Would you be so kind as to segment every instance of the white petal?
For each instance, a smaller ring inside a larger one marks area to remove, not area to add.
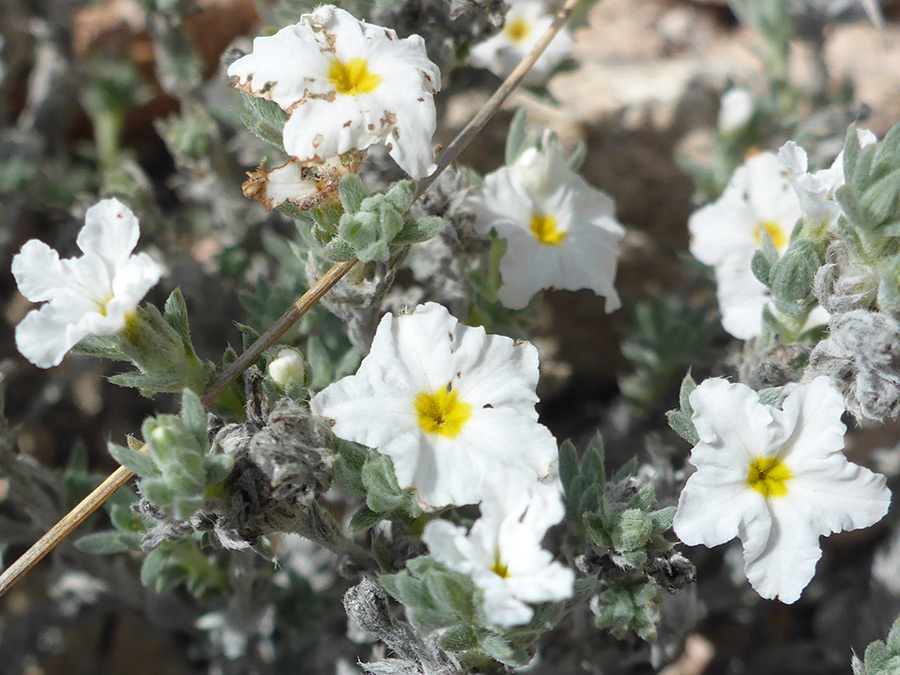
[[[12,271],[21,294],[33,302],[47,301],[55,297],[60,287],[65,286],[68,282],[68,275],[59,258],[58,253],[43,242],[36,240],[29,240],[23,246],[19,253],[12,259]]]
[[[422,534],[422,540],[428,547],[430,555],[436,560],[454,570],[463,571],[467,569],[466,546],[461,549],[460,543],[465,540],[466,530],[445,520],[438,519],[427,523]]]
[[[524,342],[516,343],[510,338],[500,335],[487,336],[484,328],[459,325],[455,342],[454,359],[457,371],[466,373],[457,380],[456,389],[462,400],[474,406],[510,409],[536,421],[537,415],[534,406],[538,400],[535,390],[539,376],[539,361],[537,349],[529,343]]]
[[[106,310],[108,316],[116,315],[124,317],[132,313],[140,303],[148,292],[159,280],[164,272],[163,268],[146,253],[140,253],[130,257],[118,265],[113,283],[113,299],[107,303]]]
[[[138,219],[131,210],[117,199],[111,198],[99,202],[88,209],[85,215],[85,224],[78,234],[77,245],[83,252],[96,254],[105,262],[110,273],[121,263],[127,260],[137,244],[140,234]]]
[[[879,521],[887,512],[891,501],[891,494],[886,485],[886,478],[865,468],[847,461],[843,456],[833,455],[812,467],[797,467],[793,477],[788,482],[788,497],[795,510],[807,518],[810,529],[817,534],[827,534],[868,527]]]
[[[325,79],[332,57],[323,53],[311,28],[301,19],[300,23],[283,28],[273,35],[254,38],[252,52],[231,64],[227,71],[228,76],[238,78],[238,87],[255,95],[272,100],[286,111],[303,99],[308,93],[321,95],[331,90],[331,86]]]
[[[746,481],[746,471],[742,481],[720,470],[701,468],[689,478],[680,496],[673,524],[674,531],[681,541],[692,546],[701,544],[711,548],[740,536],[746,545],[748,538],[753,547],[764,546],[771,526],[771,517],[763,497],[748,487]]]
[[[485,615],[490,622],[499,626],[512,626],[526,624],[531,620],[534,614],[533,610],[527,605],[513,596],[510,590],[498,585],[484,590],[484,609]]]
[[[692,450],[690,462],[699,468],[709,465],[743,471],[745,476],[751,460],[762,456],[771,456],[774,452],[773,448],[779,447],[789,432],[784,431],[772,415],[772,409],[760,403],[758,394],[744,384],[730,383],[721,378],[712,378],[703,381],[690,395],[689,400],[694,410],[692,421],[702,442]]]
[[[841,462],[846,462],[843,455],[845,426],[841,421],[841,417],[845,411],[843,395],[832,385],[828,376],[820,376],[808,384],[795,387],[783,402],[782,412],[774,412],[784,427],[794,431],[784,444],[783,457],[798,471],[809,463],[825,459],[831,455],[837,455]]]
[[[524,578],[514,577],[508,580],[508,584],[516,597],[527,602],[534,603],[557,601],[572,597],[574,584],[574,572],[558,562],[554,562],[542,568],[538,573],[530,577]]]
[[[87,334],[79,335],[68,329],[67,324],[59,320],[56,312],[48,304],[39,309],[30,311],[16,327],[16,344],[20,353],[31,362],[41,368],[48,368],[59,365],[67,352]]]
[[[721,260],[714,268],[717,287],[716,294],[721,315],[723,328],[731,335],[740,339],[746,340],[761,334],[763,327],[763,310],[769,302],[769,294],[767,289],[753,274],[751,267],[752,250],[743,254],[736,253]]]
[[[756,246],[753,236],[753,230],[758,223],[753,213],[735,190],[726,190],[719,200],[700,209],[692,214],[687,224],[691,237],[689,249],[693,256],[707,265],[717,265],[727,257],[750,250],[755,250]]]
[[[777,599],[789,604],[796,602],[814,574],[816,565],[821,555],[817,533],[810,526],[805,514],[797,511],[792,500],[777,498],[769,501],[773,516],[772,526],[765,548],[760,551],[748,549],[745,542],[744,554],[745,572],[753,588],[764,598]]]
[[[803,174],[807,172],[808,168],[808,161],[806,152],[793,141],[787,141],[779,150],[777,154],[778,159],[782,166],[792,174]]]

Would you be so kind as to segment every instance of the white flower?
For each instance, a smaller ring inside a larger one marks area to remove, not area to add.
[[[774,153],[767,152],[754,155],[735,171],[719,199],[695,212],[689,219],[688,226],[691,236],[690,251],[697,259],[714,268],[717,286],[717,297],[725,330],[739,339],[748,339],[762,333],[762,310],[769,302],[767,290],[754,276],[751,269],[752,257],[761,244],[762,231],[766,232],[780,254],[787,249],[793,228],[801,215],[800,204],[783,168]]]
[[[275,359],[268,364],[267,372],[270,378],[281,387],[285,388],[292,384],[302,384],[305,372],[305,365],[302,355],[298,350],[289,348],[283,348],[278,353]]]
[[[734,87],[721,96],[717,125],[720,133],[726,136],[731,136],[745,129],[752,119],[755,108],[755,104],[753,96],[749,90],[739,87]]]
[[[400,488],[415,488],[426,509],[453,504],[477,503],[483,496],[483,484],[494,477],[523,473],[532,480],[547,475],[557,454],[556,442],[548,429],[537,422],[535,389],[538,379],[538,352],[530,343],[516,343],[506,336],[487,335],[483,328],[463,326],[440,305],[429,303],[417,307],[413,314],[395,316],[388,314],[380,322],[369,353],[355,373],[325,388],[309,402],[313,413],[335,420],[334,433],[341,438],[366,445],[391,457]]]
[[[682,490],[674,521],[675,534],[687,545],[717,546],[738,536],[742,541],[746,576],[760,596],[793,604],[811,579],[821,553],[818,536],[866,527],[880,520],[888,510],[891,496],[884,477],[847,461],[843,453],[845,427],[841,422],[844,399],[825,376],[804,385],[797,386],[785,399],[782,410],[762,404],[753,389],[717,378],[704,381],[689,397],[694,410],[692,419],[700,440],[691,453],[690,461],[697,469]]]
[[[823,230],[827,232],[836,232],[837,224],[842,209],[835,198],[836,191],[846,183],[843,167],[843,150],[839,153],[829,168],[812,173],[808,172],[808,160],[806,152],[792,141],[788,141],[778,152],[778,159],[789,173],[801,207],[804,220],[810,228]],[[871,131],[858,129],[857,135],[861,148],[877,143],[877,138]]]
[[[506,78],[534,47],[553,22],[553,15],[548,13],[543,0],[514,0],[506,16],[505,25],[501,32],[471,48],[470,59],[473,65],[487,69],[502,78]],[[522,82],[527,86],[542,85],[555,68],[572,53],[574,42],[568,30],[564,27],[554,38],[526,76]]]
[[[608,195],[591,187],[571,169],[554,136],[547,132],[540,146],[526,149],[512,166],[506,166],[486,176],[483,188],[470,201],[476,216],[476,230],[485,234],[494,229],[499,237],[506,240],[507,248],[500,265],[502,284],[498,296],[504,306],[515,309],[523,309],[538,290],[550,288],[573,290],[588,288],[605,297],[607,311],[613,311],[621,305],[613,284],[618,260],[617,245],[624,235],[624,229],[614,218],[614,202]]]
[[[472,526],[469,532],[444,520],[431,521],[426,525],[422,538],[429,548],[432,557],[452,569],[470,576],[475,586],[482,590],[484,614],[495,625],[510,626],[528,623],[533,617],[533,609],[527,604],[561,600],[572,596],[574,579],[573,571],[553,560],[551,553],[540,546],[548,528],[562,520],[564,511],[558,489],[535,481],[529,484],[514,481],[504,483],[504,488],[497,483],[481,506],[482,515]]]
[[[111,335],[120,331],[150,288],[157,283],[164,269],[145,253],[132,255],[140,234],[137,218],[125,205],[115,199],[106,199],[88,209],[84,226],[78,234],[76,244],[83,253],[81,257],[60,260],[58,253],[39,240],[29,240],[12,261],[12,271],[21,293],[32,302],[48,302],[43,307],[30,311],[16,329],[17,348],[30,361],[43,369],[58,365],[69,350],[87,335]]]
[[[302,15],[298,23],[281,29],[275,35],[255,38],[253,52],[237,60],[228,69],[228,75],[238,78],[236,87],[252,95],[272,100],[291,115],[282,132],[285,151],[301,161],[321,161],[354,149],[362,150],[376,143],[384,143],[399,166],[414,178],[422,178],[434,169],[431,141],[437,123],[433,96],[440,88],[440,71],[427,57],[423,40],[418,34],[399,40],[395,31],[359,21],[347,12],[330,5],[322,5],[312,13]]]

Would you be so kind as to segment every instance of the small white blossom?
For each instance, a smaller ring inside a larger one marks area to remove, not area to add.
[[[400,488],[414,488],[425,508],[475,503],[483,499],[483,484],[495,476],[522,473],[534,480],[547,475],[558,450],[551,432],[537,421],[535,388],[538,380],[538,352],[530,343],[517,343],[505,336],[487,335],[484,328],[461,325],[443,306],[429,303],[417,307],[413,313],[397,316],[387,314],[379,324],[372,346],[356,373],[329,386],[312,398],[310,406],[313,413],[333,420],[337,437],[366,445],[391,457]]]
[[[731,88],[721,96],[717,124],[720,133],[726,136],[731,136],[745,129],[752,119],[755,109],[755,103],[752,93],[747,89],[740,87]]]
[[[821,553],[818,536],[870,526],[885,516],[891,499],[885,477],[847,461],[843,453],[843,397],[825,376],[804,385],[797,386],[785,399],[782,410],[761,403],[756,392],[741,384],[732,384],[721,378],[705,380],[690,396],[694,425],[701,441],[693,448],[689,461],[697,468],[682,491],[674,520],[674,532],[687,545],[716,546],[737,537],[742,540],[746,576],[760,596],[793,604],[811,579]]]
[[[505,307],[523,309],[539,290],[551,288],[574,290],[588,288],[605,297],[607,311],[613,311],[621,305],[614,286],[618,257],[617,245],[624,235],[624,229],[614,218],[614,202],[608,195],[590,186],[572,170],[555,137],[547,131],[540,146],[526,149],[512,166],[505,166],[485,176],[484,187],[469,201],[476,215],[476,230],[484,235],[494,229],[499,237],[506,240],[507,248],[500,265],[502,285],[497,296]]]
[[[548,528],[562,520],[564,510],[559,492],[555,487],[536,482],[528,484],[514,481],[495,485],[481,506],[482,515],[468,531],[445,520],[430,521],[426,526],[422,538],[428,546],[432,557],[452,569],[470,576],[475,586],[483,591],[483,609],[488,620],[497,625],[508,626],[526,624],[533,618],[534,610],[527,604],[562,600],[572,596],[574,579],[572,570],[553,560],[552,554],[540,546]]]
[[[12,260],[12,271],[21,293],[32,302],[47,302],[43,306],[28,313],[15,331],[18,350],[30,361],[43,369],[58,365],[69,350],[87,335],[111,335],[120,331],[150,288],[157,283],[164,269],[145,253],[132,254],[140,235],[138,220],[128,208],[116,199],[106,199],[88,209],[84,226],[78,234],[76,244],[83,253],[81,257],[60,260],[58,253],[39,240],[29,240]]]
[[[301,353],[295,349],[287,348],[280,350],[275,359],[268,364],[267,372],[270,378],[281,387],[285,388],[292,384],[299,384],[303,382],[305,371],[305,364]]]
[[[843,166],[843,150],[839,153],[829,168],[812,173],[808,172],[808,160],[806,152],[793,141],[789,141],[778,151],[778,159],[789,173],[800,204],[804,220],[810,228],[823,230],[827,232],[836,232],[838,220],[842,212],[840,206],[835,197],[836,191],[846,183]],[[877,142],[877,137],[869,130],[857,130],[857,135],[861,148]]]
[[[494,36],[472,47],[470,54],[470,60],[475,66],[487,69],[502,78],[506,78],[534,47],[553,22],[553,15],[548,12],[543,0],[513,0],[506,16],[504,28]],[[564,27],[554,38],[526,76],[522,82],[527,86],[535,86],[543,84],[557,66],[572,53],[574,42],[569,31]]]
[[[399,40],[395,31],[356,20],[349,12],[324,4],[311,13],[302,15],[298,23],[284,28],[273,35],[255,38],[253,52],[237,60],[228,69],[228,76],[237,77],[236,87],[251,95],[271,99],[290,115],[283,132],[283,144],[286,152],[300,161],[322,161],[354,149],[361,150],[382,142],[399,166],[415,179],[430,174],[434,167],[431,141],[437,123],[433,96],[440,88],[440,71],[427,57],[423,40],[418,34]]]
[[[720,198],[695,212],[689,219],[688,226],[691,236],[690,251],[700,261],[714,268],[717,286],[717,297],[725,330],[739,339],[748,339],[762,333],[762,310],[770,302],[766,287],[752,274],[751,261],[755,251],[760,248],[762,232],[766,232],[780,254],[787,250],[792,230],[801,216],[800,203],[775,153],[766,152],[754,155],[735,171]]]

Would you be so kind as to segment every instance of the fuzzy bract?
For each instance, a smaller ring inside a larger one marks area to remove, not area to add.
[[[540,546],[548,528],[563,520],[564,508],[557,488],[537,482],[523,483],[513,481],[496,484],[489,489],[481,506],[482,515],[468,531],[445,520],[430,521],[426,526],[422,538],[428,546],[432,557],[452,569],[470,576],[475,586],[482,590],[484,615],[492,623],[502,626],[522,625],[529,622],[535,613],[528,604],[562,600],[572,596],[574,579],[573,571],[553,560],[552,554]]]
[[[485,235],[493,229],[508,245],[499,267],[503,283],[497,295],[504,306],[522,310],[539,290],[551,288],[574,290],[588,288],[605,297],[607,311],[613,311],[621,305],[614,283],[619,255],[617,245],[624,235],[624,229],[614,218],[614,202],[608,195],[592,187],[573,171],[554,136],[546,133],[540,146],[526,149],[515,162],[487,175],[482,189],[469,201],[476,215],[476,230]]]
[[[725,330],[739,339],[748,339],[762,333],[762,310],[770,302],[766,288],[752,273],[751,261],[755,252],[760,248],[764,231],[780,254],[787,249],[793,228],[801,216],[800,203],[775,153],[755,154],[735,171],[720,198],[695,212],[689,219],[688,226],[691,236],[690,251],[700,261],[714,268],[717,286],[717,297]]]
[[[716,546],[737,537],[742,540],[745,571],[753,588],[763,597],[794,603],[811,579],[821,553],[818,536],[871,526],[887,513],[891,497],[884,477],[848,461],[844,455],[843,398],[825,376],[796,387],[785,399],[781,410],[761,403],[756,392],[746,386],[715,378],[704,381],[689,397],[694,411],[692,419],[700,441],[692,450],[689,462],[697,469],[682,490],[674,520],[674,532],[687,545]]]
[[[810,228],[831,233],[837,233],[837,225],[841,212],[841,208],[835,197],[837,190],[845,184],[843,161],[843,150],[838,154],[829,168],[813,172],[808,172],[808,160],[806,152],[793,141],[789,141],[778,151],[778,159],[788,172],[800,204],[804,220]],[[877,137],[869,130],[857,130],[857,135],[861,148],[877,142]]]
[[[284,28],[273,35],[255,38],[253,52],[234,62],[228,69],[228,75],[237,78],[236,87],[251,95],[272,100],[290,115],[283,130],[283,144],[286,152],[300,161],[321,161],[352,150],[363,150],[376,143],[384,143],[397,164],[413,178],[422,178],[434,169],[431,140],[437,125],[433,96],[440,88],[439,68],[427,58],[423,39],[416,34],[400,40],[394,31],[357,20],[349,12],[324,4],[311,13],[302,15],[298,23]]]
[[[538,353],[531,344],[496,335],[487,335],[483,328],[462,325],[441,305],[430,303],[418,306],[413,313],[396,316],[387,314],[379,324],[369,352],[355,375],[343,378],[314,396],[309,405],[315,414],[334,420],[334,435],[375,449],[391,458],[400,488],[414,488],[425,508],[476,503],[483,498],[483,485],[497,476],[513,476],[520,473],[534,480],[547,475],[558,451],[553,435],[537,421],[535,388],[538,380]]]
[[[513,0],[507,14],[504,27],[500,32],[488,39],[473,46],[470,52],[470,60],[475,66],[487,69],[502,78],[506,78],[534,47],[553,22],[553,15],[548,12],[544,0]],[[522,82],[527,86],[535,86],[543,84],[558,65],[572,53],[574,42],[568,30],[563,28],[554,38],[526,76]]]
[[[20,292],[31,302],[47,302],[41,307],[29,312],[16,329],[16,343],[19,351],[30,361],[43,369],[58,365],[69,350],[88,335],[112,335],[122,330],[142,299],[163,274],[163,268],[145,253],[132,254],[140,235],[138,220],[128,208],[116,199],[106,199],[88,209],[76,242],[83,255],[76,258],[60,259],[58,253],[40,240],[29,240],[12,260],[12,270]]]

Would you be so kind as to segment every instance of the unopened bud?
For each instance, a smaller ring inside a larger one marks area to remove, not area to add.
[[[281,387],[286,389],[290,385],[302,385],[305,372],[305,366],[303,356],[297,349],[285,348],[280,351],[277,356],[268,366],[267,372],[269,377],[277,384]]]

